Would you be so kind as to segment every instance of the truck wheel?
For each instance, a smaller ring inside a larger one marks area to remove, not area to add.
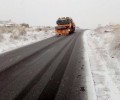
[[[75,29],[73,26],[71,29],[71,33],[74,33]]]
[[[73,27],[73,34],[75,30],[75,27]]]

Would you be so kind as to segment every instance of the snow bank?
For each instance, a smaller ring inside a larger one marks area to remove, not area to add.
[[[97,34],[99,38],[100,34],[102,37],[100,37],[104,39],[102,39],[103,41],[102,45],[103,43],[104,45],[104,43],[108,45],[108,51],[111,57],[115,57],[120,60],[120,55],[119,57],[120,53],[120,25],[108,25],[110,26],[101,27],[97,27],[99,28],[95,29],[95,33],[97,33],[96,36]]]
[[[28,45],[32,43],[33,43],[49,38],[55,35],[55,33],[53,29],[54,28],[48,27],[32,27],[28,28],[22,27],[14,27],[10,28],[12,27],[8,28],[9,27],[5,28],[6,27],[2,28],[0,26],[1,31],[0,36],[0,54],[11,50],[19,48],[23,46]]]
[[[91,70],[94,83],[95,87],[96,94],[97,96],[97,100],[119,100],[120,96],[120,68],[119,53],[120,55],[119,46],[120,42],[119,28],[117,29],[115,28],[119,26],[118,25],[116,26],[112,26],[100,27],[95,30],[90,30],[85,32],[86,41],[87,43],[85,47],[86,47],[87,51],[90,61]]]
[[[87,40],[87,38],[86,34],[90,32],[88,31],[86,31],[83,37],[84,45],[85,49],[84,47],[84,54],[86,66],[87,72],[86,70],[87,75],[86,80],[87,90],[88,100],[97,100],[97,96],[96,93],[93,79],[91,69],[91,68],[90,64],[91,66],[89,57],[88,52],[88,43],[86,42],[89,42],[85,40]]]

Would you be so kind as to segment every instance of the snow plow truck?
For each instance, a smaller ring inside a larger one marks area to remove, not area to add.
[[[74,33],[75,29],[75,25],[72,19],[73,18],[67,17],[61,17],[63,18],[58,18],[58,20],[56,22],[57,26],[55,28],[55,32],[59,35],[65,35],[65,36],[70,34],[73,33]]]

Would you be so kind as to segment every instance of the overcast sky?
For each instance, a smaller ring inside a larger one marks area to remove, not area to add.
[[[58,17],[67,16],[69,16],[73,18],[77,26],[79,26],[83,28],[93,28],[97,26],[99,24],[103,24],[103,25],[111,23],[116,23],[120,24],[120,0],[0,0],[0,20],[8,20],[10,19],[16,22],[20,22],[18,23],[24,22],[28,23],[32,25],[55,25],[55,23]]]

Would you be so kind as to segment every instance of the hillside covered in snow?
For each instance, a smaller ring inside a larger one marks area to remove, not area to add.
[[[16,49],[23,46],[28,45],[32,43],[34,43],[45,39],[51,37],[55,35],[54,29],[53,27],[45,26],[47,27],[39,26],[33,27],[23,23],[24,24],[18,24],[12,23],[9,21],[5,21],[7,22],[0,22],[1,23],[0,26],[0,54],[11,50]]]

